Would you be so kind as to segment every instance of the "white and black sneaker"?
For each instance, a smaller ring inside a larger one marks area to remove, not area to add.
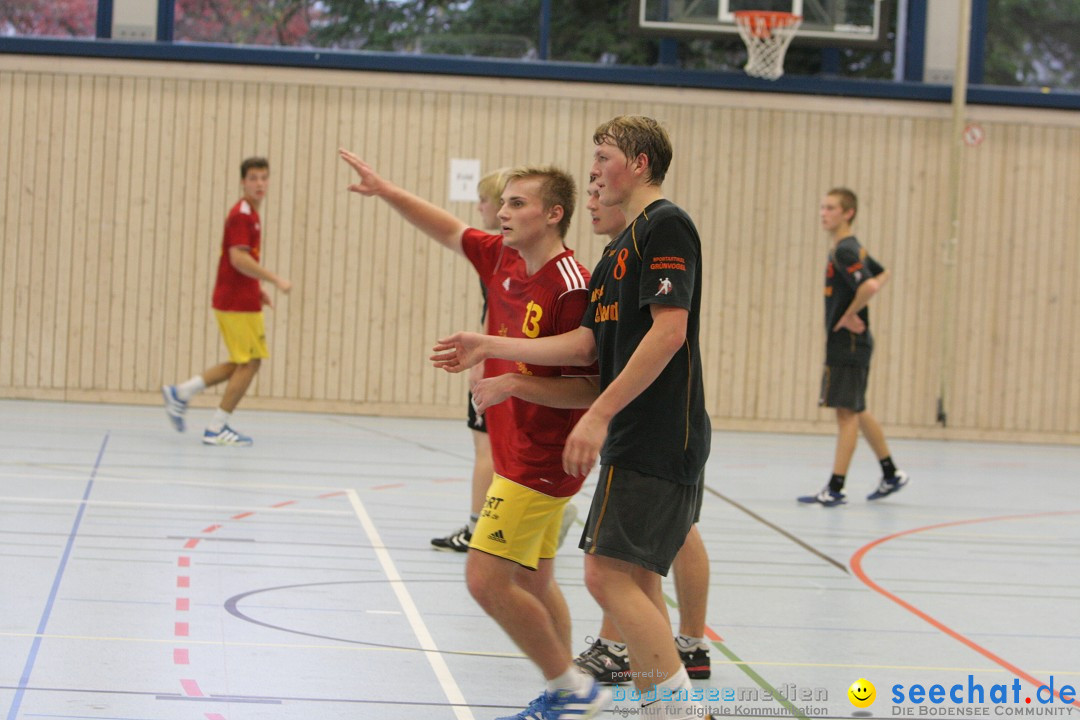
[[[430,541],[432,546],[437,549],[443,551],[465,552],[468,550],[472,535],[467,525],[457,531],[443,538],[434,538]]]
[[[867,500],[875,500],[883,498],[900,490],[907,485],[910,479],[907,473],[897,470],[893,478],[882,478],[874,492],[867,496]]]
[[[608,685],[627,682],[631,679],[628,654],[625,645],[611,647],[597,639],[591,646],[574,659],[575,665],[587,674],[595,679],[597,683]],[[621,647],[622,651],[617,650]]]

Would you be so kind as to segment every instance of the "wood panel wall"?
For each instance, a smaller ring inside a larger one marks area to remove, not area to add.
[[[160,384],[185,378],[225,356],[209,306],[225,213],[239,195],[238,164],[245,155],[267,155],[271,162],[271,188],[264,206],[264,262],[296,284],[266,317],[271,350],[245,407],[447,417],[463,415],[464,379],[432,371],[426,361],[429,346],[443,332],[476,326],[481,296],[468,264],[421,236],[379,201],[347,193],[350,173],[334,154],[339,145],[358,151],[386,177],[472,221],[479,221],[471,203],[447,201],[450,158],[480,158],[483,170],[528,162],[555,162],[584,180],[591,153],[591,129],[619,113],[648,113],[667,124],[677,151],[664,189],[696,219],[705,244],[704,358],[710,411],[718,428],[831,432],[831,417],[815,405],[823,352],[821,277],[828,245],[816,221],[821,194],[834,185],[851,186],[861,197],[856,233],[895,278],[871,306],[877,346],[868,401],[891,435],[1080,442],[1080,202],[1080,119],[1072,112],[972,107],[968,115],[986,131],[983,143],[965,150],[954,304],[947,308],[941,246],[949,233],[949,107],[939,104],[473,78],[14,56],[0,60],[0,397],[155,403]],[[597,257],[603,241],[591,236],[582,210],[567,240],[588,267]],[[948,312],[955,312],[954,353],[943,367],[943,329]],[[936,424],[937,397],[947,389],[948,428]]]

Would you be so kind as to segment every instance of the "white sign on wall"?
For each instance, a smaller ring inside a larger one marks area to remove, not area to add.
[[[481,165],[479,159],[455,159],[450,159],[449,201],[454,202],[472,202],[477,200],[477,184],[480,179],[480,169]]]

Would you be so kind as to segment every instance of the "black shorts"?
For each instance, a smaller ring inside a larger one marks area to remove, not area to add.
[[[860,414],[866,409],[865,396],[867,386],[869,367],[851,366],[825,366],[823,373],[819,401],[819,406],[848,409]]]
[[[471,392],[468,393],[468,406],[467,425],[472,430],[480,432],[487,433],[486,423],[484,415],[477,413],[474,406]]]
[[[579,546],[588,554],[597,554],[626,561],[665,576],[700,511],[703,478],[695,485],[686,485],[612,466],[601,466],[600,477]]]

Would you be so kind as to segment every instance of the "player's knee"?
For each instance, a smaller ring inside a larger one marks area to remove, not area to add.
[[[466,584],[471,596],[483,609],[488,609],[498,594],[495,584],[493,575],[486,569],[482,554],[475,551],[469,551],[466,566]]]
[[[606,607],[609,599],[609,595],[611,588],[611,580],[609,574],[603,566],[597,563],[587,563],[585,569],[585,583],[588,590],[598,604],[602,607]]]

